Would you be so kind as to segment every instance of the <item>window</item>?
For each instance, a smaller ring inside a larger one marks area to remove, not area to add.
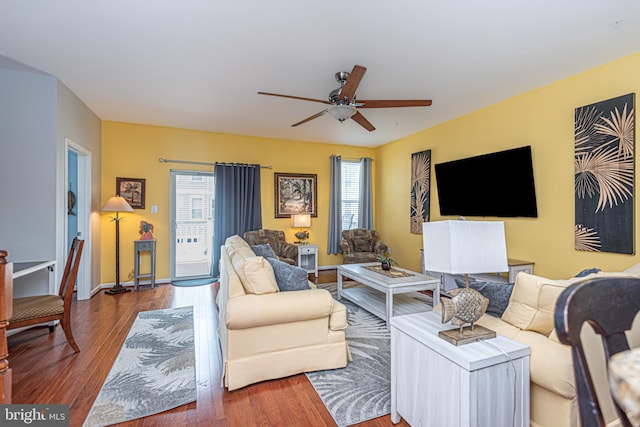
[[[203,199],[199,197],[193,197],[192,199],[191,214],[191,219],[196,220],[200,220],[204,218],[203,213]]]
[[[342,212],[342,230],[347,230],[357,228],[359,223],[358,215],[360,203],[360,162],[348,161],[343,160],[341,172],[342,176],[341,188],[342,204],[341,208]]]

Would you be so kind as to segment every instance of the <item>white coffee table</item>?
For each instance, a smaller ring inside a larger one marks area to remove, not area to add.
[[[346,264],[337,266],[337,274],[338,280],[337,293],[338,299],[345,298],[382,319],[386,321],[389,330],[390,320],[393,315],[400,315],[428,311],[432,308],[423,302],[406,295],[401,295],[411,292],[429,290],[433,291],[433,306],[438,305],[440,296],[439,279],[401,268],[394,268],[410,275],[403,277],[390,277],[384,274],[369,270],[365,266],[379,266],[379,263],[364,263],[360,264]],[[355,286],[343,287],[343,277],[359,282]]]

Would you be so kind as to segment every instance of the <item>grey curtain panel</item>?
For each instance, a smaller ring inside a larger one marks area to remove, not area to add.
[[[241,236],[245,232],[262,228],[260,184],[260,166],[258,165],[216,163],[214,170],[215,186],[214,226],[213,245],[213,264],[212,268],[214,277],[219,277],[219,263],[221,252],[221,247],[227,238],[236,234]]]
[[[372,158],[361,158],[360,165],[360,199],[358,216],[359,220],[359,228],[369,229],[373,229],[373,213],[372,190]]]
[[[342,218],[341,207],[342,203],[341,190],[341,157],[336,155],[331,155],[330,202],[327,254],[341,254],[339,245],[341,238],[341,228]]]

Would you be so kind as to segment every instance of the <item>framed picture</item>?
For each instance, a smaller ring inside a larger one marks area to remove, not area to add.
[[[289,217],[293,214],[304,213],[310,213],[312,217],[317,217],[317,174],[274,173],[275,180],[274,187],[275,199],[274,203],[275,209],[275,218],[285,218]]]
[[[116,195],[123,197],[134,209],[145,209],[145,179],[135,178],[128,178],[116,177]]]

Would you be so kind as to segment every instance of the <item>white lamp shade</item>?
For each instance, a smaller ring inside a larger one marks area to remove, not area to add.
[[[292,226],[292,227],[297,228],[305,228],[310,227],[311,221],[311,215],[309,214],[294,214],[291,216]]]
[[[107,212],[133,212],[133,209],[123,197],[117,196],[113,196],[102,206],[101,210]]]
[[[425,270],[453,274],[466,274],[504,272],[508,271],[504,225],[502,221],[480,221],[450,220],[450,221],[423,222],[423,242]]]

